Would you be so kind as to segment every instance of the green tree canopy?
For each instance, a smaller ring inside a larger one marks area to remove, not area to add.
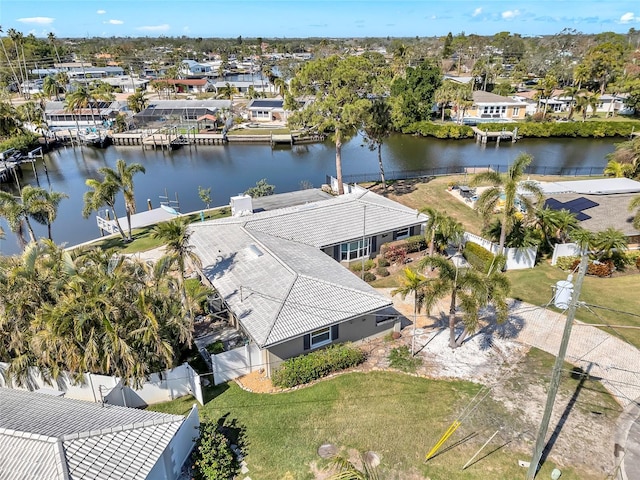
[[[391,85],[391,93],[393,109],[393,117],[394,125],[399,129],[412,123],[429,119],[432,115],[435,93],[442,83],[442,73],[440,68],[434,63],[428,60],[413,68],[406,68],[405,78],[396,78]]]

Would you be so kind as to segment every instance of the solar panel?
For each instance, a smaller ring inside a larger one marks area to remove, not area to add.
[[[560,210],[563,208],[564,204],[556,199],[554,198],[547,198],[545,202],[545,206],[551,209],[556,210]]]
[[[554,210],[567,210],[573,214],[577,220],[582,221],[593,218],[582,211],[588,209],[599,206],[599,204],[591,200],[584,197],[580,197],[567,202],[561,202],[554,198],[548,198],[545,202],[545,206]]]
[[[592,217],[582,212],[578,212],[573,214],[578,221],[582,221],[587,220],[592,218]]]

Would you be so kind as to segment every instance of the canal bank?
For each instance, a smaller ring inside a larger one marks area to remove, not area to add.
[[[243,192],[263,178],[275,186],[278,193],[296,190],[311,185],[317,187],[325,183],[327,175],[335,175],[335,147],[329,140],[322,143],[272,147],[267,144],[241,144],[206,146],[194,146],[171,151],[112,146],[105,149],[85,147],[60,147],[36,162],[37,179],[31,169],[23,169],[21,185],[38,183],[45,188],[66,193],[70,197],[60,203],[58,217],[53,226],[54,241],[75,244],[99,236],[95,218],[82,219],[83,194],[88,190],[84,182],[89,178],[100,178],[98,168],[105,166],[113,168],[120,157],[128,163],[138,162],[145,167],[146,173],[135,176],[135,192],[139,211],[146,208],[147,198],[157,207],[161,196],[177,197],[182,211],[195,211],[205,207],[198,194],[198,187],[211,188],[211,205],[227,205],[230,197]],[[393,134],[383,145],[382,156],[386,171],[406,172],[480,165],[491,165],[504,168],[522,151],[534,156],[533,167],[559,167],[572,170],[588,167],[596,172],[606,166],[606,156],[620,140],[608,139],[524,139],[514,144],[505,141],[498,147],[490,143],[486,145],[476,144],[473,139],[452,141]],[[358,136],[343,145],[342,154],[344,175],[378,175],[377,153],[370,151],[364,139]],[[16,240],[3,219],[0,223],[7,237],[0,241],[0,254],[11,254],[19,251]],[[18,194],[15,182],[0,185],[2,189]],[[116,208],[120,215],[124,214],[123,198],[117,197]],[[35,225],[37,235],[46,235],[46,227]]]

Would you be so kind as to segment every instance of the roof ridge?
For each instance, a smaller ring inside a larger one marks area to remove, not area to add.
[[[372,298],[386,298],[380,294],[372,292],[367,292],[362,290],[356,289],[352,287],[336,283],[325,280],[306,274],[299,274],[299,278],[300,277],[306,278],[317,282],[337,287],[341,289],[350,291],[366,295]]]
[[[23,438],[45,442],[54,443],[58,441],[58,438],[46,435],[20,430],[16,430],[4,427],[0,427],[0,435],[5,435],[18,438]]]
[[[158,418],[112,427],[108,427],[95,430],[86,431],[63,435],[60,439],[63,441],[68,441],[93,437],[95,436],[112,434],[124,431],[134,430],[154,426],[184,421],[184,417],[176,415],[171,415],[170,418]]]

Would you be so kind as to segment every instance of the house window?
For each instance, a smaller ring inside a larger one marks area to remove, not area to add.
[[[519,107],[514,107],[513,110],[513,116],[518,116],[519,114]]]
[[[364,257],[370,255],[370,239],[366,238],[364,241],[362,240],[346,243],[340,245],[341,253],[341,260],[346,261]]]
[[[311,348],[316,348],[330,343],[332,339],[331,336],[331,331],[330,327],[328,327],[312,332],[310,337],[311,341],[310,344]]]
[[[409,228],[405,228],[398,230],[396,233],[396,240],[399,240],[404,239],[409,237]]]

